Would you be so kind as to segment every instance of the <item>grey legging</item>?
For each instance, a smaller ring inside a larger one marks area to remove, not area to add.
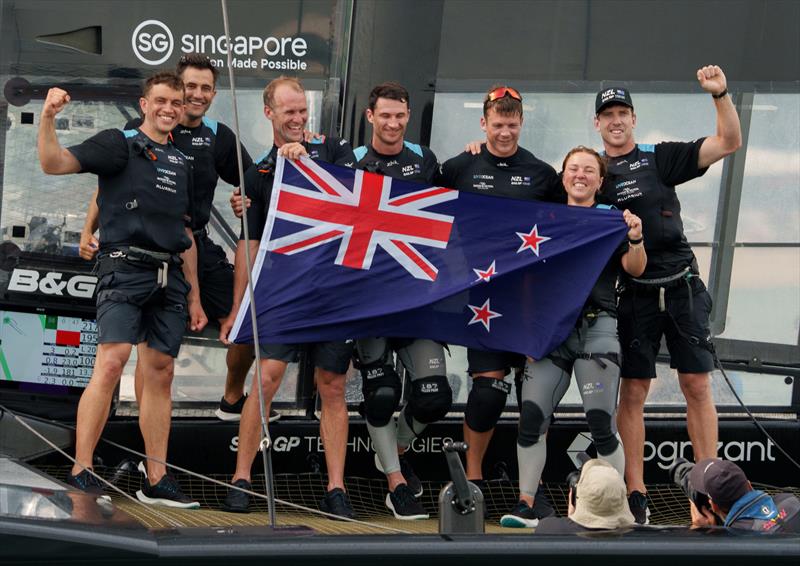
[[[400,471],[400,466],[397,448],[407,449],[415,437],[422,433],[426,425],[413,418],[406,418],[404,407],[396,424],[392,421],[380,428],[366,423],[375,450],[386,474]],[[440,343],[426,339],[417,339],[397,350],[397,354],[412,382],[426,377],[446,375],[444,348]],[[360,361],[366,365],[390,356],[388,338],[367,338],[358,340],[356,344]]]
[[[537,490],[546,459],[546,434],[553,413],[568,389],[573,367],[589,426],[599,457],[611,463],[622,476],[624,472],[624,453],[616,431],[615,418],[619,381],[619,366],[618,359],[620,348],[617,334],[616,319],[602,311],[590,327],[585,318],[581,327],[574,329],[566,341],[544,359],[526,363],[521,392],[521,408],[517,448],[521,493],[533,497]]]

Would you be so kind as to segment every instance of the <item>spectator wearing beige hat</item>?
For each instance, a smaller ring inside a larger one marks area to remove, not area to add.
[[[535,533],[548,535],[577,533],[589,531],[603,531],[635,527],[635,521],[628,505],[625,481],[612,465],[603,460],[593,459],[583,465],[580,477],[575,487],[570,490],[568,518],[549,517],[541,519]]]

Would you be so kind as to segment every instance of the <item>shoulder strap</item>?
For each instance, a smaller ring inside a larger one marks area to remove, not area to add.
[[[404,141],[404,143],[405,147],[412,151],[414,153],[421,157],[423,157],[423,152],[421,146],[417,144],[412,143],[408,141]]]
[[[217,134],[218,126],[218,122],[205,116],[203,116],[202,121],[202,123],[208,127],[212,132],[215,136]]]

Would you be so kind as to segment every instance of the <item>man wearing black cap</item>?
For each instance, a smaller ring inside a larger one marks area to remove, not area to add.
[[[665,336],[673,368],[677,369],[680,385],[687,403],[687,426],[696,459],[715,457],[717,441],[717,417],[710,386],[710,372],[713,368],[713,358],[709,348],[711,299],[698,274],[697,262],[685,236],[675,186],[703,175],[709,166],[741,147],[741,131],[736,109],[727,93],[726,77],[718,66],[707,66],[698,70],[696,75],[701,88],[711,95],[717,116],[715,135],[686,143],[664,142],[654,145],[636,144],[633,137],[636,119],[630,94],[625,88],[609,88],[597,93],[595,127],[602,137],[605,151],[609,159],[607,176],[603,191],[618,208],[630,210],[642,219],[644,244],[649,263],[642,277],[624,279],[618,310],[618,327],[623,356],[622,375],[617,423],[625,450],[626,470],[625,477],[630,496],[631,509],[638,522],[646,523],[648,513],[643,476],[643,457],[645,433],[643,411],[651,380],[656,377],[655,362],[662,336]]]
[[[764,492],[754,489],[739,466],[731,462],[718,459],[706,459],[698,462],[690,472],[689,483],[694,490],[708,495],[712,513],[705,509],[700,510],[690,501],[693,526],[712,526],[716,524],[714,514],[720,517],[726,527],[760,532],[773,533],[777,532],[792,533],[800,533],[800,500],[792,494],[782,493],[771,496]]]

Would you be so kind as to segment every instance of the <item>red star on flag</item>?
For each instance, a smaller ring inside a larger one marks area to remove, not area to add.
[[[472,268],[478,277],[474,282],[484,281],[485,282],[489,282],[491,278],[497,274],[496,267],[494,259],[491,265],[485,270],[481,270],[476,268]]]
[[[529,233],[517,232],[517,236],[523,241],[517,252],[518,254],[526,249],[530,249],[538,258],[539,254],[539,245],[542,243],[551,239],[550,237],[542,236],[538,234],[538,226],[535,224]]]
[[[494,318],[502,317],[503,315],[490,309],[490,300],[488,297],[483,305],[479,307],[467,304],[468,308],[473,312],[473,317],[468,323],[468,325],[479,323],[483,324],[486,330],[490,332],[490,321]]]

